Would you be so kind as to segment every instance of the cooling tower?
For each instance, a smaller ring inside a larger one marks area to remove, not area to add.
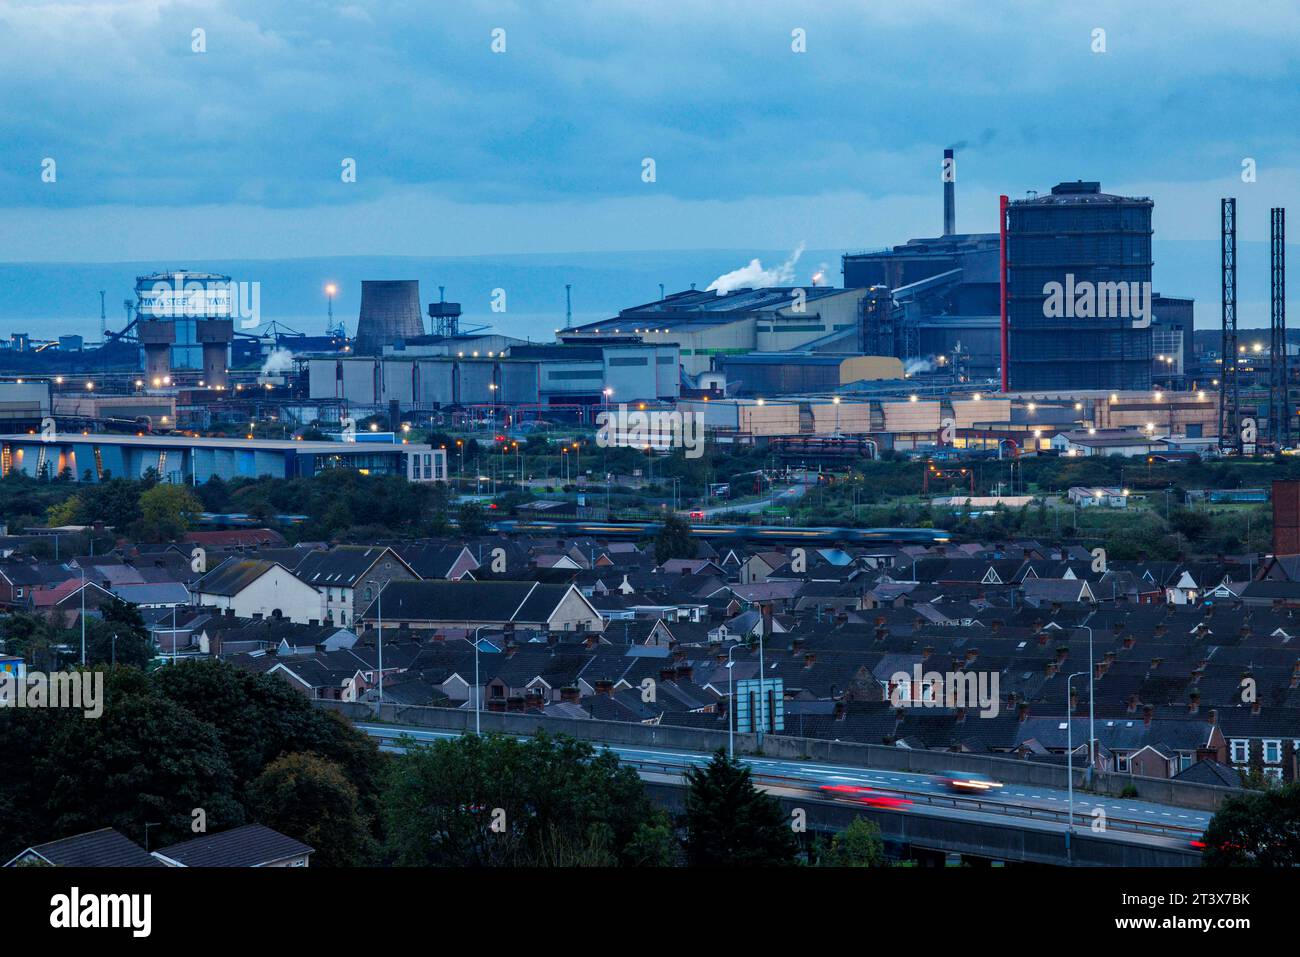
[[[361,302],[354,351],[360,355],[381,355],[384,346],[425,334],[419,299],[418,280],[398,280],[394,281],[363,281]]]

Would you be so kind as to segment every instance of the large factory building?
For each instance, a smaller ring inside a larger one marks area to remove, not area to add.
[[[1145,390],[1152,384],[1152,200],[1101,193],[1099,182],[1079,182],[1057,184],[1049,194],[1010,203],[1007,228],[1009,353],[1009,384],[1011,389],[1094,389]]]
[[[394,401],[402,407],[429,410],[454,406],[489,406],[506,405],[569,406],[638,401],[675,400],[680,393],[680,376],[676,346],[650,345],[632,341],[582,346],[550,345],[511,346],[505,354],[489,352],[401,359],[396,352],[381,358],[362,357],[313,359],[308,363],[311,399],[344,399],[355,409],[385,409]]]
[[[232,323],[240,309],[240,287],[227,275],[179,270],[138,276],[135,284],[137,328],[142,347],[143,365],[147,376],[161,378],[173,369],[200,370],[220,364],[220,375],[208,377],[222,382],[229,357]],[[220,336],[212,337],[207,333],[217,324]]]
[[[1098,182],[1061,183],[1048,194],[1009,203],[1008,239],[1010,389],[1148,389],[1153,381],[1182,385],[1192,364],[1192,300],[1152,295],[1152,201],[1102,194]],[[956,381],[998,382],[1002,374],[1000,234],[955,232],[954,183],[945,182],[944,235],[912,240],[889,249],[843,256],[844,286],[863,289],[858,352],[902,358],[909,373],[949,372]],[[1049,301],[1048,283],[1060,283],[1062,301],[1068,291],[1101,290],[1106,306],[1122,297],[1141,307],[1145,316],[1105,318]]]
[[[403,475],[412,481],[446,481],[446,451],[425,445],[370,442],[254,440],[171,436],[61,433],[47,441],[38,434],[13,434],[0,436],[0,476],[15,473],[54,478],[66,469],[73,481],[100,482],[112,477],[140,478],[152,468],[162,481],[179,484],[200,484],[216,476],[226,480],[267,476],[278,478],[309,477],[332,468],[355,468],[366,474]]]
[[[682,371],[691,378],[715,370],[722,358],[760,352],[784,352],[794,350],[850,354],[858,352],[857,325],[864,290],[813,286],[797,287],[742,288],[725,293],[691,290],[677,293],[660,300],[625,309],[614,318],[560,331],[557,338],[571,344],[631,337],[645,343],[679,347]]]

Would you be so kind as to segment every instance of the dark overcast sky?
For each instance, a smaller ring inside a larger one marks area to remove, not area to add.
[[[1107,190],[1153,196],[1160,239],[1208,239],[1218,235],[1218,196],[1238,195],[1242,233],[1266,239],[1268,207],[1298,201],[1297,122],[1300,111],[1300,6],[1291,2],[920,0],[790,3],[719,0],[611,2],[315,2],[311,0],[49,3],[0,1],[0,258],[7,261],[354,255],[442,255],[581,250],[874,247],[938,231],[940,150],[958,145],[958,226],[970,231],[994,229],[997,194],[1042,190],[1063,179],[1100,179]],[[343,158],[356,161],[357,183],[340,182]],[[1257,162],[1258,182],[1240,181],[1245,158]],[[205,30],[207,53],[191,52],[194,29]],[[655,160],[657,182],[642,182],[642,160]],[[791,51],[794,29],[806,31],[806,54]],[[505,29],[505,53],[491,52],[493,29]],[[45,158],[56,162],[57,182],[40,181]],[[1092,52],[1096,28],[1105,29],[1106,53]]]

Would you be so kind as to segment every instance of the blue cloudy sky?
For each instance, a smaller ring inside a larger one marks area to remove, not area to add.
[[[1266,239],[1269,205],[1300,206],[1296,117],[1300,115],[1300,5],[1282,0],[1063,3],[1052,0],[824,0],[808,3],[709,0],[488,2],[484,0],[269,0],[0,2],[0,262],[390,255],[430,256],[655,249],[871,248],[938,231],[940,152],[958,146],[958,228],[992,230],[998,193],[1020,196],[1063,179],[1100,179],[1108,190],[1154,197],[1158,239],[1209,240],[1217,236],[1219,195],[1238,195],[1243,238]],[[357,182],[341,182],[340,163],[355,158]],[[806,30],[806,54],[790,50],[794,29]],[[1240,181],[1245,158],[1257,162],[1257,182]],[[206,31],[206,53],[191,52],[193,30]],[[40,179],[44,159],[56,160],[57,182]],[[655,159],[657,182],[641,181],[645,157]],[[1092,52],[1095,28],[1106,30],[1106,53]],[[495,28],[505,30],[505,53],[490,49]]]

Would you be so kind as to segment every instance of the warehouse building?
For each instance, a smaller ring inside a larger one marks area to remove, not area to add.
[[[100,482],[113,477],[140,478],[152,469],[162,482],[198,484],[217,476],[224,480],[266,476],[278,478],[310,477],[333,468],[357,469],[365,474],[403,475],[412,481],[446,481],[446,450],[420,444],[328,441],[295,441],[167,436],[58,433],[53,439],[43,440],[39,434],[0,435],[0,477],[15,473],[53,478],[66,471],[74,481]]]
[[[860,302],[866,290],[813,286],[797,287],[742,288],[725,293],[692,290],[675,293],[663,299],[624,309],[614,318],[559,331],[558,339],[571,344],[632,338],[641,343],[678,346],[682,371],[691,378],[716,369],[723,358],[759,352],[807,351],[852,354],[858,352],[857,329]]]
[[[400,358],[396,352],[384,357],[315,358],[308,362],[310,397],[314,400],[345,399],[353,410],[386,410],[393,401],[403,409],[429,410],[454,406],[541,405],[597,405],[612,397],[613,401],[674,400],[680,393],[680,374],[677,348],[670,344],[648,344],[633,340],[582,345],[527,345],[510,347],[505,355],[492,350],[478,354]]]
[[[904,377],[903,363],[893,356],[850,356],[807,353],[757,353],[743,356],[725,356],[719,363],[728,385],[728,393],[739,396],[766,396],[836,390],[843,386],[862,381],[901,381]]]

